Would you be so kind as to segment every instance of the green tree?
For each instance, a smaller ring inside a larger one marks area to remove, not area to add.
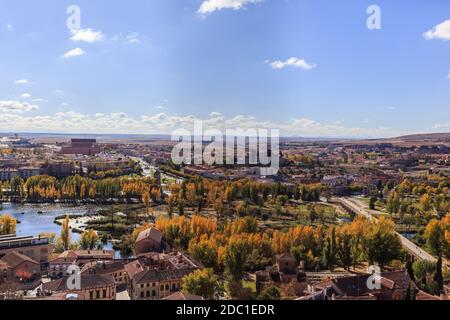
[[[425,230],[424,236],[426,240],[427,246],[433,254],[438,257],[442,257],[448,250],[448,242],[446,241],[445,232],[446,231],[441,221],[435,219],[430,221]]]
[[[333,271],[336,265],[337,261],[337,247],[336,236],[336,232],[335,228],[332,228],[330,234],[327,238],[325,244],[324,252],[323,254],[325,263],[327,266],[329,270]]]
[[[263,291],[258,297],[258,300],[262,300],[267,301],[280,300],[281,292],[280,294],[280,289],[274,286],[271,286]]]
[[[426,227],[424,235],[426,240],[427,246],[433,254],[437,256],[438,260],[436,266],[436,270],[435,279],[438,286],[438,290],[441,291],[443,290],[442,260],[442,258],[449,250],[449,244],[446,238],[446,232],[444,224],[445,222],[433,219]]]
[[[219,279],[214,273],[213,269],[205,269],[203,270],[197,270],[193,273],[184,277],[182,281],[182,288],[189,293],[195,295],[201,296],[206,299],[210,300],[214,299],[214,295],[219,287]]]
[[[225,252],[223,261],[225,268],[227,274],[232,282],[238,282],[242,279],[244,272],[244,267],[247,261],[248,256],[250,252],[249,248],[247,243],[241,239],[240,239],[233,242],[228,245]]]
[[[401,255],[401,243],[399,238],[395,231],[395,224],[391,221],[383,217],[377,222],[379,223],[372,224],[364,239],[364,245],[369,263],[377,262],[381,269],[389,262],[397,258]]]

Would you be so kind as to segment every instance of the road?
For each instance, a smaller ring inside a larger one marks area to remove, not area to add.
[[[355,213],[367,218],[371,221],[376,221],[378,220],[370,211],[366,209],[366,204],[356,199],[352,198],[338,198],[337,201],[346,207],[350,209]],[[397,232],[397,234],[399,237],[402,245],[405,250],[412,254],[417,258],[423,260],[427,260],[436,263],[437,259],[428,253],[423,250],[415,244]]]
[[[142,174],[144,177],[148,177],[153,178],[155,173],[159,168],[152,165],[147,162],[143,159],[139,157],[128,157],[132,160],[136,162],[141,166],[142,170]],[[171,180],[175,180],[177,184],[181,184],[184,180],[180,178],[173,175],[167,174],[163,172],[161,172],[161,179],[164,180],[164,179]]]
[[[132,160],[136,162],[140,165],[142,169],[142,173],[144,177],[149,177],[153,178],[154,173],[156,170],[156,168],[152,166],[147,162],[141,158],[135,157],[128,157]]]

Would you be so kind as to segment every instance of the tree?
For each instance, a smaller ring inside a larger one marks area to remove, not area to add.
[[[182,198],[182,194],[180,191],[179,199],[178,197],[177,204],[179,212],[180,215],[184,215],[185,203],[185,201],[183,197]]]
[[[238,282],[242,279],[244,272],[244,267],[247,261],[248,255],[250,253],[248,243],[242,239],[238,239],[234,241],[230,241],[230,244],[226,247],[224,255],[223,262],[226,272],[229,277],[231,282]]]
[[[315,206],[310,207],[309,218],[311,222],[315,222],[317,220],[318,216]]]
[[[375,210],[376,206],[377,199],[376,195],[372,195],[370,198],[370,202],[369,207],[371,210]]]
[[[271,300],[280,300],[281,292],[280,294],[280,289],[274,286],[271,286],[263,291],[258,297],[258,300],[270,301]]]
[[[444,256],[448,251],[449,244],[446,240],[445,234],[446,232],[445,227],[441,221],[434,219],[427,225],[424,234],[428,248],[430,249],[432,253],[438,257]]]
[[[435,281],[437,285],[437,289],[439,290],[439,293],[443,291],[444,289],[444,283],[442,271],[442,257],[438,257],[438,259],[436,265],[436,271],[434,277],[434,281]]]
[[[39,234],[39,237],[44,238],[48,238],[50,243],[54,244],[55,243],[56,235],[55,233],[53,233],[43,232]]]
[[[68,214],[63,222],[60,236],[57,240],[57,243],[60,242],[60,246],[61,246],[63,250],[68,250],[70,246],[70,225],[69,227],[70,221]]]
[[[422,210],[422,211],[426,212],[430,210],[431,206],[431,203],[429,194],[424,194],[420,199],[420,206]]]
[[[200,262],[205,266],[216,270],[219,269],[218,264],[218,248],[217,241],[204,235],[199,240],[194,238],[189,243],[189,253],[192,257]]]
[[[195,295],[201,296],[206,299],[210,300],[214,299],[214,295],[219,287],[219,278],[215,275],[213,270],[208,268],[203,270],[197,270],[193,273],[184,277],[182,281],[182,288],[189,293]]]
[[[149,209],[150,211],[151,200],[151,196],[149,191],[144,191],[142,195],[142,202],[145,204],[147,212],[147,215],[150,216]]]
[[[117,245],[120,252],[121,257],[125,259],[132,256],[135,245],[135,242],[131,235],[126,234],[121,237],[120,241]]]
[[[414,276],[416,280],[416,284],[422,288],[428,291],[432,291],[435,284],[432,277],[436,270],[436,266],[433,262],[425,260],[419,260],[414,262],[412,267],[414,272]]]
[[[1,216],[0,217],[0,235],[6,235],[15,234],[16,230],[17,221],[12,216],[8,215],[3,215]]]
[[[441,221],[434,219],[426,227],[424,235],[426,240],[427,246],[433,254],[437,256],[438,260],[436,266],[436,272],[434,278],[438,286],[438,290],[441,291],[443,290],[442,260],[443,256],[448,254],[450,245],[446,238],[446,230],[447,226],[445,224],[446,220]]]
[[[331,227],[331,231],[327,238],[325,243],[324,254],[324,260],[329,270],[333,271],[336,265],[337,261],[337,252],[336,233],[336,229]]]
[[[93,250],[102,248],[102,244],[100,238],[97,233],[97,232],[91,229],[90,230],[84,231],[81,235],[79,242],[79,247],[84,250]]]
[[[381,269],[389,262],[399,257],[401,253],[401,243],[399,238],[395,231],[395,226],[392,221],[383,217],[376,223],[371,225],[369,230],[364,239],[364,245],[369,263],[377,262]]]
[[[340,264],[345,268],[343,269],[349,270],[353,263],[356,259],[353,254],[354,252],[353,247],[356,239],[351,230],[351,225],[345,225],[338,229],[337,235],[336,246],[337,255],[339,259]]]
[[[172,218],[173,216],[173,211],[176,204],[176,199],[172,194],[168,197],[167,201],[168,207],[168,212],[169,218]]]
[[[24,183],[23,179],[19,176],[15,176],[10,180],[11,191],[14,196],[23,196],[23,187]]]

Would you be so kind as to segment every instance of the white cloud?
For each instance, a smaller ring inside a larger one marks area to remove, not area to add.
[[[70,39],[75,42],[86,42],[90,43],[99,42],[103,41],[104,37],[104,34],[100,31],[96,31],[92,29],[88,28],[86,29],[81,29],[72,31],[72,36]]]
[[[13,114],[22,113],[28,111],[32,111],[37,110],[40,108],[36,105],[34,105],[17,101],[1,101],[0,99],[0,112],[5,113],[15,113]],[[5,114],[1,116],[6,116]]]
[[[293,57],[285,61],[278,60],[274,61],[268,61],[267,59],[266,63],[270,65],[273,69],[282,69],[286,67],[290,67],[299,68],[305,70],[310,70],[316,68],[317,66],[316,64],[308,63],[303,59]]]
[[[26,99],[31,98],[31,94],[27,93],[23,93],[21,96],[21,98],[22,98]]]
[[[131,32],[133,33],[129,33],[126,37],[126,38],[129,44],[130,43],[138,43],[140,42],[139,35],[137,32]]]
[[[170,115],[166,113],[150,114],[132,117],[125,112],[85,114],[73,111],[65,112],[60,112],[50,115],[32,116],[21,114],[26,111],[36,110],[37,106],[15,102],[0,102],[0,111],[10,111],[0,113],[0,127],[5,130],[36,132],[89,133],[124,133],[147,134],[170,134],[176,129],[184,128],[192,131],[194,122],[202,119],[204,129],[219,129],[225,133],[225,129],[279,129],[282,136],[327,137],[379,137],[398,136],[408,132],[386,128],[369,128],[347,127],[335,122],[329,124],[305,118],[298,118],[282,122],[262,121],[250,116],[239,115],[228,119],[220,113],[212,112],[207,118],[200,118],[190,115]]]
[[[36,98],[31,101],[33,102],[39,102],[37,103],[42,102],[47,102],[47,100],[40,98]]]
[[[446,123],[439,123],[434,125],[433,128],[436,129],[450,129],[450,122]]]
[[[208,14],[214,12],[218,10],[227,9],[239,10],[245,8],[246,3],[247,4],[256,3],[264,1],[265,0],[204,0],[201,5],[198,11],[198,13],[203,15]]]
[[[222,118],[223,116],[223,114],[219,112],[213,112],[208,115],[212,118]]]
[[[14,81],[14,84],[28,84],[29,80],[28,82],[28,79],[22,79]]]
[[[142,36],[137,32],[131,32],[127,34],[120,33],[116,34],[115,35],[111,37],[111,40],[115,42],[121,42],[124,44],[136,44],[141,42]]]
[[[448,77],[450,80],[450,70],[448,73]]]
[[[84,50],[80,48],[78,48],[71,50],[64,54],[65,59],[66,58],[70,58],[83,55],[85,54],[85,52]]]
[[[7,24],[6,27],[9,31],[14,31],[14,28],[12,24]]]
[[[434,27],[423,34],[424,37],[429,40],[433,39],[450,40],[450,20],[447,20],[443,22]]]
[[[59,105],[64,106],[68,106],[68,103],[64,102],[63,102]]]

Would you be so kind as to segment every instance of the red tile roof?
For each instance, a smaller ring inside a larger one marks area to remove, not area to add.
[[[14,251],[12,251],[0,259],[1,262],[6,265],[10,268],[14,268],[21,264],[25,262],[29,262],[35,264],[39,264],[39,263],[28,257],[24,255]]]

